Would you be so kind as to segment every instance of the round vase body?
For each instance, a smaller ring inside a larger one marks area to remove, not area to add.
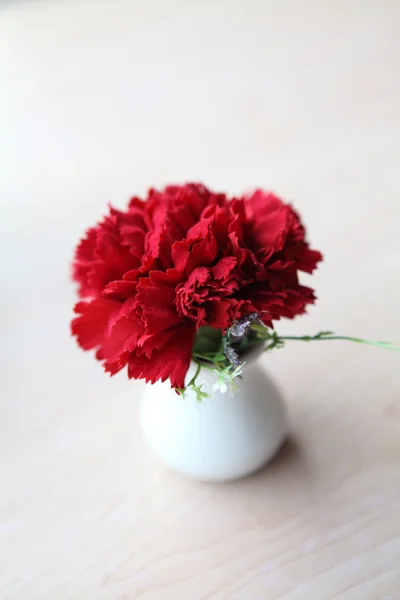
[[[195,384],[203,383],[202,388],[210,396],[198,401],[194,392],[188,391],[184,398],[171,389],[168,381],[147,386],[141,403],[141,424],[145,439],[160,459],[170,467],[191,478],[209,481],[226,481],[244,477],[258,470],[273,457],[282,443],[287,432],[287,423],[283,401],[277,389],[259,363],[253,362],[244,366],[242,378],[236,380],[239,389],[232,394],[212,389],[217,379],[216,374],[202,367]],[[186,383],[191,379],[197,367],[192,363],[187,375]]]

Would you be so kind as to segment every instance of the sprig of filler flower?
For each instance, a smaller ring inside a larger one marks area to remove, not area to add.
[[[257,313],[251,313],[235,323],[223,334],[221,330],[216,329],[206,326],[200,328],[196,337],[192,357],[197,366],[196,372],[185,388],[176,389],[183,397],[188,390],[195,392],[198,402],[209,395],[202,390],[202,384],[197,384],[196,382],[202,368],[213,371],[217,377],[213,390],[218,390],[225,394],[228,390],[232,395],[238,388],[237,379],[241,378],[246,356],[253,350],[269,351],[284,347],[287,341],[300,341],[309,342],[314,341],[337,340],[347,341],[364,344],[399,352],[400,348],[389,342],[375,341],[349,336],[340,336],[331,331],[322,331],[314,335],[294,336],[280,336],[276,331],[265,326],[260,319],[261,315]]]

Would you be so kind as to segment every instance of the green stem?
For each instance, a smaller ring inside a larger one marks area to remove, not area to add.
[[[194,355],[192,356],[193,362],[195,362],[198,366],[198,371],[202,368],[209,369],[207,370],[214,371],[214,367],[212,366],[210,366],[199,361],[197,358],[198,355]]]
[[[194,376],[192,378],[188,384],[188,387],[195,384],[195,382],[200,372],[201,368],[202,365],[199,363],[197,363],[197,369]]]
[[[212,353],[201,354],[197,353],[193,353],[192,357],[194,361],[199,365],[199,361],[207,361],[205,362],[212,363],[216,368],[220,364],[225,364],[226,360],[227,359],[223,356],[219,357],[219,356]],[[203,366],[207,367],[207,365],[205,365],[201,362],[201,366]]]
[[[400,351],[400,348],[396,346],[390,342],[374,341],[348,336],[342,336],[327,334],[318,334],[314,336],[278,336],[280,340],[287,341],[307,341],[305,342],[314,341],[337,340],[348,341],[369,345],[395,351]]]
[[[211,353],[201,353],[195,352],[194,351],[193,356],[199,360],[202,360],[212,362],[214,361],[216,356],[218,356],[218,354],[210,352]]]

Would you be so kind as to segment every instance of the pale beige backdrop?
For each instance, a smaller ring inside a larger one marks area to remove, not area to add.
[[[176,1],[4,0],[0,6],[0,131],[1,261],[0,542],[0,599],[13,600],[400,600],[400,354],[337,343],[291,346],[263,359],[286,396],[291,422],[291,440],[270,467],[248,480],[228,485],[200,485],[165,471],[144,448],[138,431],[137,408],[143,386],[121,376],[109,380],[91,356],[79,351],[69,336],[68,324],[75,295],[68,278],[72,248],[84,229],[101,215],[108,201],[122,207],[130,195],[167,182],[199,181],[234,194],[258,185],[273,189],[295,203],[305,218],[313,244],[324,251],[327,258],[313,280],[320,300],[305,318],[282,324],[280,331],[299,333],[326,329],[400,342],[400,5],[399,1]]]

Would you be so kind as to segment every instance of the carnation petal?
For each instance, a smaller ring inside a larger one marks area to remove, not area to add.
[[[181,319],[178,314],[175,307],[175,289],[177,284],[181,279],[181,275],[178,270],[170,269],[165,272],[159,271],[151,271],[149,278],[141,278],[138,285],[137,302],[142,306],[143,312],[143,317],[147,334],[155,334],[179,323]]]
[[[75,305],[74,310],[79,316],[73,319],[71,323],[71,332],[76,337],[79,344],[84,350],[88,350],[99,347],[102,345],[110,320],[120,309],[120,303],[106,298],[100,297],[88,302],[80,302]]]
[[[206,320],[208,325],[214,328],[219,329],[225,330],[231,323],[233,321],[231,312],[232,306],[237,303],[234,299],[230,299],[226,300],[219,299],[217,300],[209,301],[207,304],[207,315]]]
[[[237,259],[232,256],[227,256],[229,257],[222,258],[215,266],[210,269],[213,276],[215,280],[223,280],[227,278],[237,264]]]
[[[123,317],[118,319],[115,323],[109,330],[108,334],[104,336],[102,347],[102,356],[108,362],[114,362],[126,352],[132,352],[135,348],[139,338],[143,333],[143,326],[138,318],[131,318]]]
[[[154,383],[158,380],[165,381],[168,377],[171,383],[171,387],[183,388],[184,384],[185,376],[190,364],[192,353],[192,349],[196,330],[194,325],[189,323],[184,323],[175,328],[172,335],[164,345],[159,349],[153,352],[150,359],[144,353],[140,356],[132,352],[128,360],[128,376],[131,378],[142,378],[149,382]]]

